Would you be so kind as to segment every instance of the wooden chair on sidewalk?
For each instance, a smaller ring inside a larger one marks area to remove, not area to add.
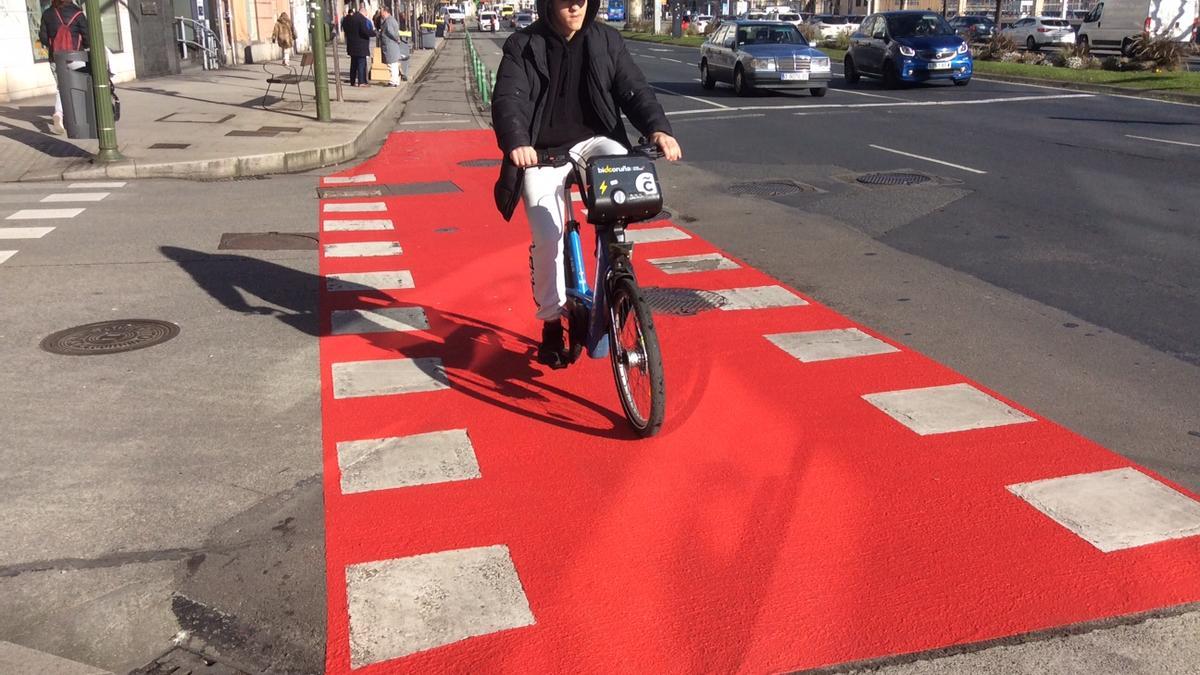
[[[294,67],[269,62],[263,64],[264,71],[267,75],[266,81],[267,87],[260,106],[267,110],[269,106],[268,99],[273,86],[280,85],[280,100],[284,100],[288,86],[294,86],[299,100],[299,108],[303,109],[304,101],[300,83],[313,77],[314,55],[309,52],[302,54],[299,73]]]

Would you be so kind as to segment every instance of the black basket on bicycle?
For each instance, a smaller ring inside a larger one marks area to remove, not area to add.
[[[662,211],[663,201],[654,164],[649,158],[637,155],[612,155],[594,157],[588,161],[587,175],[589,211],[588,222],[604,225],[619,222],[630,223],[649,219]]]

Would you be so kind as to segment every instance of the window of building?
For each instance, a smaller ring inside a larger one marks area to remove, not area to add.
[[[118,0],[100,0],[100,10],[106,47],[114,53],[124,52],[123,35],[121,29],[118,8]],[[41,17],[44,11],[50,7],[50,0],[25,0],[33,54],[35,62],[43,62],[48,61],[48,51],[40,42],[39,36]]]
[[[40,43],[39,35],[41,15],[45,8],[49,7],[49,0],[43,3],[41,0],[25,0],[27,12],[30,35],[30,41],[35,62],[41,62],[48,61],[48,52],[44,46]]]

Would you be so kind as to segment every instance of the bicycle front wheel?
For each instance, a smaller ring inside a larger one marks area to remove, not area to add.
[[[665,416],[665,386],[661,353],[651,313],[632,277],[622,276],[613,283],[608,300],[611,314],[609,331],[610,343],[610,356],[618,392],[626,417],[633,428],[641,437],[650,437],[658,432]]]

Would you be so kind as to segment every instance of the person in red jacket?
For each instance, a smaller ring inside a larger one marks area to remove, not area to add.
[[[72,50],[85,50],[89,47],[87,19],[82,10],[70,0],[52,0],[50,7],[42,14],[39,32],[39,41],[49,54],[51,71],[57,83],[57,69],[54,59],[55,43],[62,26],[67,29],[66,40]],[[62,123],[63,115],[61,97],[56,91],[55,109],[52,119],[51,132],[60,135],[67,133]]]

